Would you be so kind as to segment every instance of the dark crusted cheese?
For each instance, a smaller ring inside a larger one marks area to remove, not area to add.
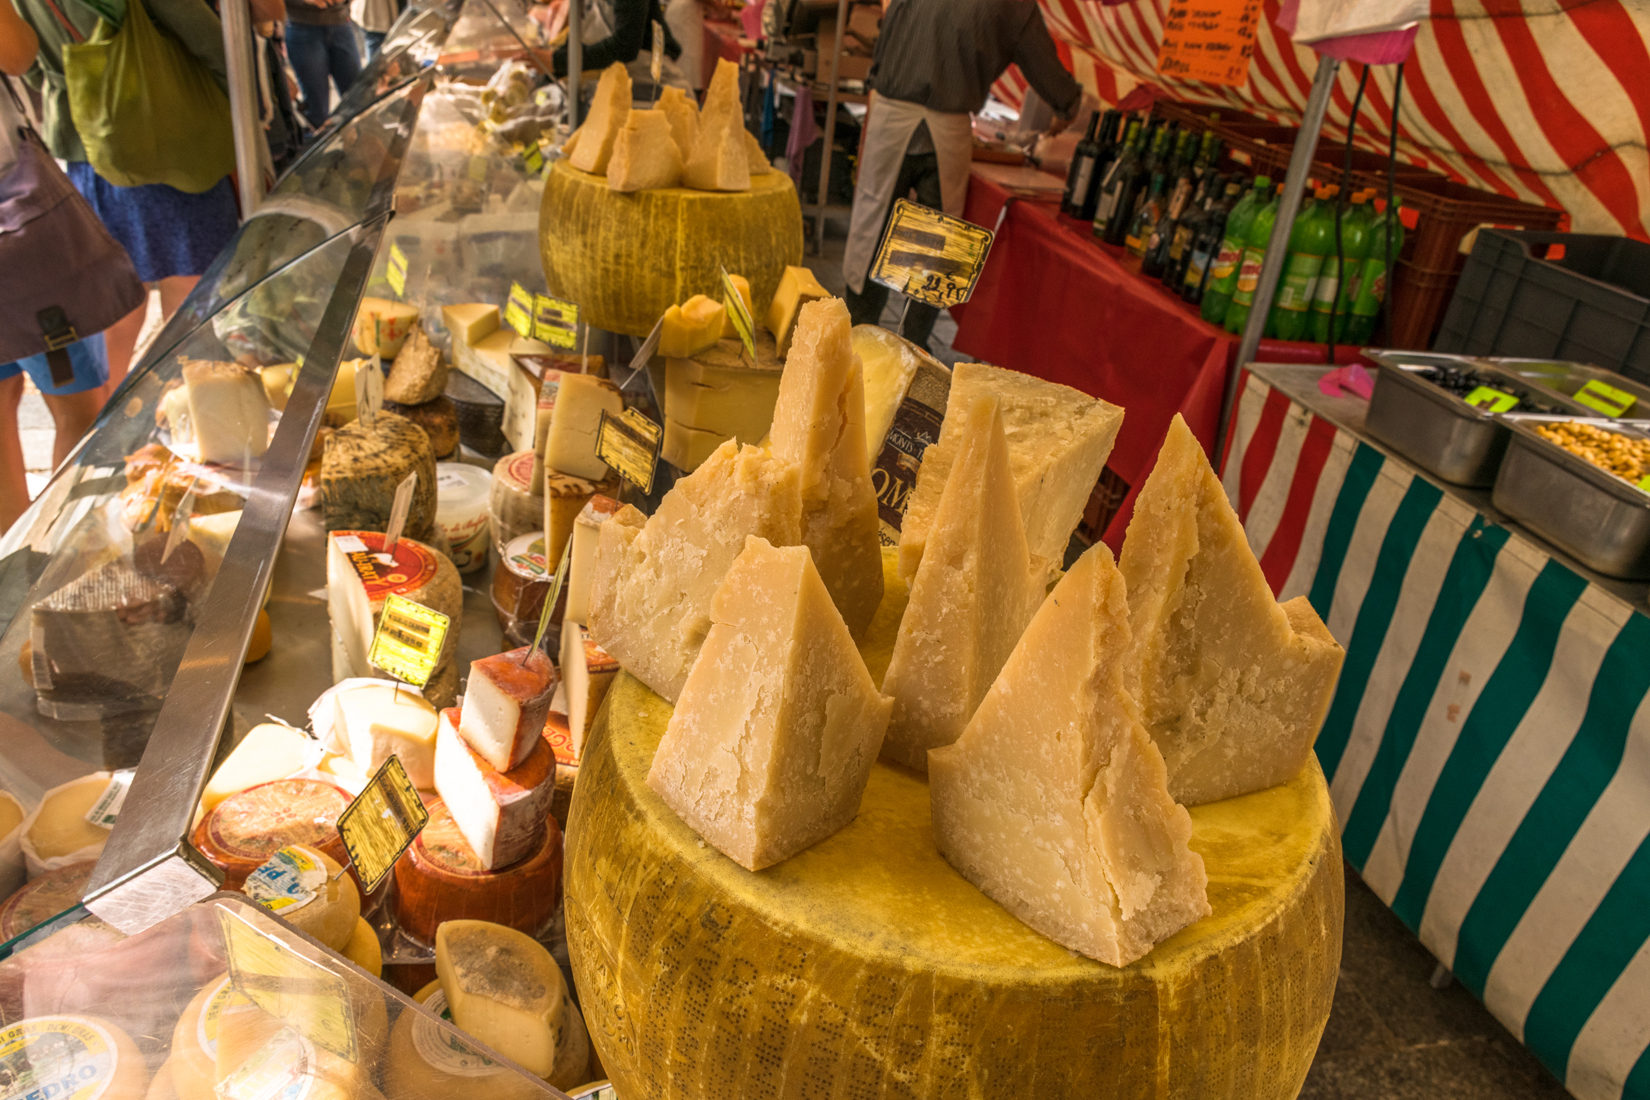
[[[429,437],[432,449],[439,461],[455,454],[459,446],[460,434],[456,408],[452,400],[444,395],[438,395],[433,399],[420,404],[403,404],[387,399],[384,403],[384,410],[408,419],[424,430]]]
[[[321,467],[320,494],[325,528],[330,531],[344,529],[384,531],[387,527],[397,487],[410,471],[419,475],[403,533],[410,538],[428,542],[434,529],[437,496],[435,458],[429,436],[416,423],[393,413],[382,412],[370,429],[358,419],[335,432],[327,441]]]

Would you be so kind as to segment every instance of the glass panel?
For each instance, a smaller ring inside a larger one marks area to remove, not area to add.
[[[465,59],[464,55],[468,54],[485,60],[524,55],[528,47],[543,48],[547,46],[541,26],[529,17],[526,6],[519,0],[467,0],[443,48],[442,63],[448,65]]]

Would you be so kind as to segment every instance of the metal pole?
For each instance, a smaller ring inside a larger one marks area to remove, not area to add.
[[[570,132],[578,127],[580,122],[582,71],[582,0],[569,0],[568,13],[568,35],[567,74],[569,107],[568,112]]]
[[[1340,61],[1320,54],[1319,64],[1286,175],[1284,188],[1240,345],[1226,382],[1214,453],[1217,462],[1223,453],[1229,420],[1235,403],[1238,381],[1242,368],[1254,359],[1274,297],[1276,283],[1285,262],[1286,245],[1297,214]]]
[[[838,105],[838,82],[839,63],[847,28],[848,0],[838,0],[837,7],[835,43],[831,56],[827,111],[815,213],[815,254],[821,254],[823,246],[825,211],[829,200],[829,183],[835,124]]]
[[[256,62],[253,51],[253,34],[248,0],[224,0],[221,4],[221,27],[224,41],[227,78],[242,218],[251,218],[264,196],[262,167],[258,153],[258,143],[264,140],[260,120]]]

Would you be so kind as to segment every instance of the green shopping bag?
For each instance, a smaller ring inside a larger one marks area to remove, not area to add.
[[[141,0],[126,0],[126,17],[118,29],[102,20],[90,40],[64,46],[64,66],[71,116],[95,172],[117,186],[163,183],[185,192],[199,193],[209,189],[236,167],[229,101],[208,70],[179,43],[155,29]]]

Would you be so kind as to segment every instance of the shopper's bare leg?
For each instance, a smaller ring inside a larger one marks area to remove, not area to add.
[[[104,403],[106,396],[102,386],[94,389],[67,395],[42,395],[55,423],[53,458],[53,470],[58,467],[95,420]]]
[[[162,323],[170,319],[181,305],[189,293],[199,281],[200,276],[172,276],[161,280],[159,284],[161,303],[161,317]]]
[[[0,534],[8,529],[27,508],[30,502],[25,463],[19,430],[18,409],[25,390],[24,376],[20,373],[0,381]]]
[[[147,295],[140,306],[104,331],[105,346],[109,370],[109,380],[99,391],[106,400],[122,382],[130,367],[135,347],[147,315],[148,300]]]

